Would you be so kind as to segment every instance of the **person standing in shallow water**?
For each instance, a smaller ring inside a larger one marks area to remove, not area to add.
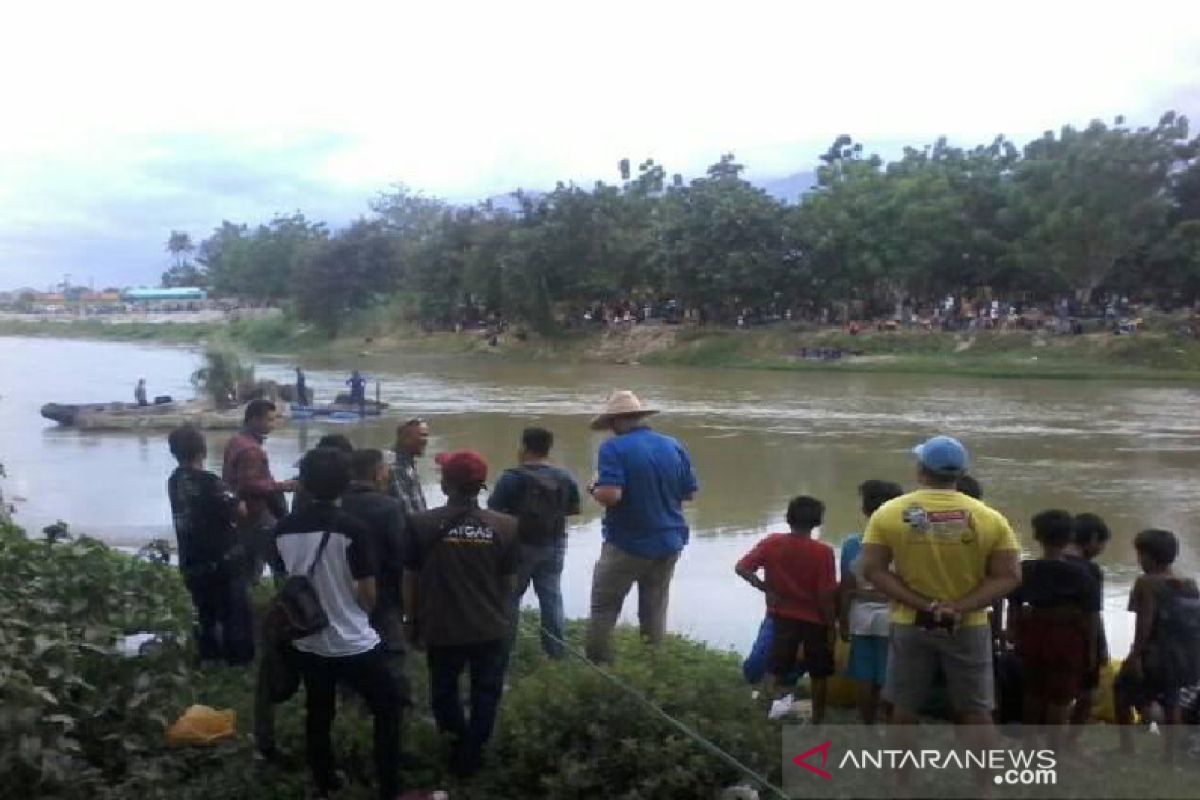
[[[674,438],[652,431],[645,419],[658,411],[644,406],[632,391],[615,391],[590,426],[595,430],[607,430],[613,434],[599,449],[597,477],[587,489],[592,498],[605,508],[602,551],[594,569],[586,649],[589,660],[600,663],[612,662],[611,638],[625,598],[635,582],[638,586],[638,616],[642,636],[648,643],[657,644],[665,635],[670,583],[678,557],[688,541],[689,529],[681,505],[692,499],[699,486],[686,448]]]
[[[353,405],[364,405],[366,401],[365,389],[366,391],[366,380],[358,370],[353,370],[351,377],[345,382],[350,388],[350,403]]]
[[[148,396],[145,378],[138,379],[135,389],[135,401],[139,407],[144,407],[148,405]]]
[[[295,367],[296,380],[295,383],[297,403],[302,406],[306,406],[310,405],[306,381],[306,376],[301,367]]]

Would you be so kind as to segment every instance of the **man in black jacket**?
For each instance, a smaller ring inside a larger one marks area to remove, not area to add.
[[[253,662],[254,648],[249,587],[242,568],[243,551],[237,539],[235,519],[237,501],[216,475],[204,469],[207,450],[203,434],[193,427],[185,426],[172,431],[168,438],[169,449],[180,464],[168,480],[168,490],[178,547],[180,568],[197,612],[196,640],[200,660],[206,662],[223,661],[233,666]]]
[[[389,471],[382,452],[377,449],[359,449],[351,454],[352,481],[342,498],[342,509],[362,522],[369,528],[379,569],[377,579],[377,602],[370,619],[372,625],[382,638],[391,673],[405,702],[409,699],[408,684],[404,669],[405,649],[401,585],[406,538],[404,513],[398,500],[386,494],[389,477]]]
[[[487,463],[474,451],[459,451],[438,455],[437,462],[442,469],[442,488],[448,504],[410,517],[411,535],[404,566],[404,598],[407,612],[406,633],[410,641],[422,641],[427,649],[432,710],[439,730],[452,736],[451,772],[470,777],[481,768],[484,748],[491,736],[503,688],[508,649],[509,615],[519,557],[515,517],[478,507],[478,497],[487,479]],[[464,669],[470,674],[470,716],[465,716],[458,683]]]

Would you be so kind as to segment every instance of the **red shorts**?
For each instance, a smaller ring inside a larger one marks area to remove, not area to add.
[[[1021,620],[1017,638],[1017,653],[1020,659],[1024,694],[1055,705],[1069,704],[1081,691],[1087,670],[1089,653],[1087,638],[1080,622],[1040,617],[1035,610]]]

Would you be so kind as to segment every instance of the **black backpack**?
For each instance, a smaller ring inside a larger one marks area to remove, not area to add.
[[[273,599],[266,619],[269,623],[268,637],[277,642],[289,642],[318,633],[330,624],[312,579],[316,568],[325,550],[331,534],[327,530],[323,535],[311,564],[305,574],[289,575]]]
[[[522,477],[523,492],[518,507],[518,538],[526,544],[541,545],[550,543],[558,538],[562,530],[565,517],[560,483],[555,476],[544,470],[520,466],[513,471]]]

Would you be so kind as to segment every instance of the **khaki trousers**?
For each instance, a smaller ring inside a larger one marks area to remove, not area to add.
[[[657,644],[665,636],[670,582],[680,553],[656,559],[648,559],[632,555],[609,542],[605,542],[594,570],[591,598],[591,614],[587,631],[586,652],[589,659],[598,663],[612,662],[612,635],[625,599],[635,582],[638,587],[638,616],[641,635],[649,644]]]

